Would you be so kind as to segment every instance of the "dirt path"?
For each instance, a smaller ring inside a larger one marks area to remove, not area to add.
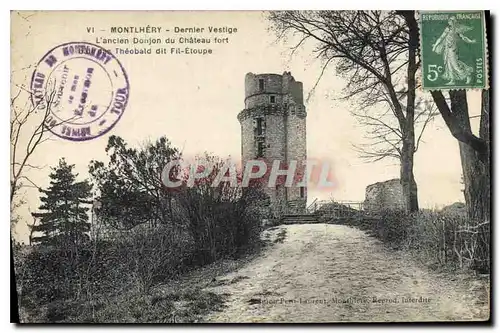
[[[286,235],[282,243],[277,243],[261,256],[239,270],[223,277],[237,282],[206,289],[218,293],[226,293],[230,295],[227,306],[223,311],[210,314],[205,320],[211,322],[273,322],[410,321],[487,320],[487,304],[478,305],[474,292],[458,280],[452,281],[417,267],[412,261],[398,253],[387,250],[375,239],[356,229],[338,225],[314,224],[282,226],[272,231],[276,235]]]

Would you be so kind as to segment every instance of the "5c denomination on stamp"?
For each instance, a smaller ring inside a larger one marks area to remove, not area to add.
[[[32,102],[36,108],[49,111],[45,124],[52,133],[62,138],[74,141],[85,141],[101,136],[115,126],[125,110],[129,96],[129,84],[127,75],[121,63],[108,51],[98,46],[84,42],[70,42],[56,47],[47,52],[39,62],[33,74],[31,82]]]
[[[421,44],[422,86],[424,90],[478,89],[488,89],[487,63],[487,51],[485,27],[485,16],[484,11],[437,11],[433,12],[427,11],[420,11],[419,16]]]

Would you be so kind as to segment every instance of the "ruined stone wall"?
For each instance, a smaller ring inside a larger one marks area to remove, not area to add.
[[[404,209],[405,206],[402,187],[399,179],[391,179],[391,180],[380,182],[367,186],[366,190],[365,205],[365,209],[372,210],[399,209]]]

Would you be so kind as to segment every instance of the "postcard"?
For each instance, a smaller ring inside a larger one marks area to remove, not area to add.
[[[490,128],[491,51],[489,10],[459,11],[437,11],[335,11],[11,11],[11,73],[10,174],[12,289],[14,323],[191,323],[343,323],[490,322],[491,133]]]

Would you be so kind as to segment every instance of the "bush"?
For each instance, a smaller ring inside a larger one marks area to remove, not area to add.
[[[400,247],[405,241],[408,235],[410,223],[411,223],[410,219],[404,211],[398,210],[387,210],[381,213],[382,217],[380,218],[376,218],[377,223],[376,226],[376,230],[378,238],[396,247]]]
[[[420,257],[436,265],[464,269],[469,268],[479,270],[489,266],[489,246],[483,246],[489,243],[489,223],[482,223],[472,222],[462,214],[455,214],[448,212],[422,211],[412,215],[410,219],[411,221],[406,241],[407,248],[419,254]],[[478,227],[487,225],[487,229],[481,229]]]
[[[120,298],[124,293],[131,294],[132,299],[124,301],[122,305],[131,305],[127,316],[118,319],[136,321],[169,320],[161,316],[172,306],[170,301],[156,301],[152,304],[148,303],[154,291],[152,287],[168,279],[175,278],[198,265],[204,265],[227,256],[238,256],[259,241],[262,217],[268,212],[269,199],[258,190],[233,187],[222,181],[218,187],[212,187],[211,182],[217,173],[217,168],[208,180],[200,179],[193,188],[183,179],[182,186],[174,190],[163,187],[161,172],[167,162],[178,157],[178,153],[164,137],[138,150],[129,148],[121,138],[111,137],[106,151],[111,153],[108,167],[102,162],[93,161],[89,170],[97,187],[100,198],[94,202],[93,221],[91,236],[85,242],[66,247],[55,244],[45,244],[24,248],[16,247],[16,277],[20,304],[30,322],[81,321],[94,321],[98,318],[116,319],[116,315],[106,311],[116,307],[104,300]],[[220,303],[215,295],[206,295],[205,299],[201,298],[201,292],[196,291],[195,307],[200,314],[206,307]],[[151,318],[142,312],[144,307],[159,309]],[[207,156],[220,169],[223,160]],[[174,170],[174,178],[183,177],[181,170]],[[161,303],[165,311],[157,306]]]
[[[102,240],[79,247],[76,252],[58,247],[40,246],[32,247],[27,254],[17,256],[16,265],[16,276],[20,306],[30,312],[32,316],[40,317],[42,321],[52,321],[74,315],[66,304],[93,299],[98,295],[110,295],[124,288],[137,290],[146,295],[154,284],[181,274],[193,266],[193,243],[186,232],[175,232],[173,228],[159,227],[151,228],[143,226],[137,227],[130,231],[121,233],[119,237],[111,241]],[[43,304],[48,306],[47,311],[42,311]]]
[[[125,291],[134,290],[134,295],[148,296],[156,284],[178,276],[199,265],[204,265],[226,256],[237,256],[258,242],[261,228],[260,208],[258,206],[261,194],[252,190],[244,193],[235,193],[234,197],[221,198],[201,192],[197,189],[189,189],[177,195],[176,211],[179,215],[173,225],[161,225],[153,227],[144,223],[128,231],[114,232],[105,239],[93,240],[72,249],[43,245],[29,247],[28,251],[16,251],[16,276],[20,306],[29,313],[30,321],[41,322],[71,321],[78,317],[80,321],[93,320],[96,307],[95,300],[115,297]],[[99,312],[106,317],[106,309]],[[85,312],[87,317],[81,316],[79,312]],[[148,320],[145,316],[136,320]]]
[[[86,265],[90,258],[89,248],[80,248],[75,252],[69,249],[45,246],[35,246],[26,256],[18,259],[23,267],[22,274],[18,269],[16,277],[19,289],[18,291],[21,305],[29,309],[35,309],[38,305],[49,303],[58,300],[71,298],[78,294],[81,290],[83,281],[82,276],[86,269]]]
[[[348,218],[342,221],[344,224],[354,226],[366,231],[371,235],[377,238],[393,247],[400,248],[404,242],[407,236],[410,221],[405,212],[400,210],[385,210],[372,213],[370,217],[354,218]]]
[[[194,258],[194,246],[193,241],[186,232],[176,231],[171,228],[163,226],[152,228],[143,226],[134,228],[131,232],[124,234],[124,237],[116,242],[116,246],[118,250],[121,261],[125,264],[123,268],[133,283],[136,283],[142,293],[148,293],[153,285],[166,279],[174,277],[184,272],[193,266]]]
[[[480,271],[488,271],[490,254],[489,243],[489,221],[483,222],[471,221],[461,213],[452,210],[436,211],[424,210],[409,215],[403,211],[387,210],[375,214],[370,218],[346,220],[346,224],[358,227],[368,232],[390,246],[411,251],[419,258],[432,266],[439,267],[467,269],[474,269]]]
[[[240,188],[233,188],[225,187],[218,192],[210,190],[206,191],[202,188],[189,188],[180,193],[177,197],[183,209],[184,220],[187,225],[187,229],[194,241],[195,255],[200,265],[205,265],[225,256],[236,256],[258,242],[261,228],[262,215],[260,214],[259,201],[265,197],[259,192],[252,189],[243,192]]]

